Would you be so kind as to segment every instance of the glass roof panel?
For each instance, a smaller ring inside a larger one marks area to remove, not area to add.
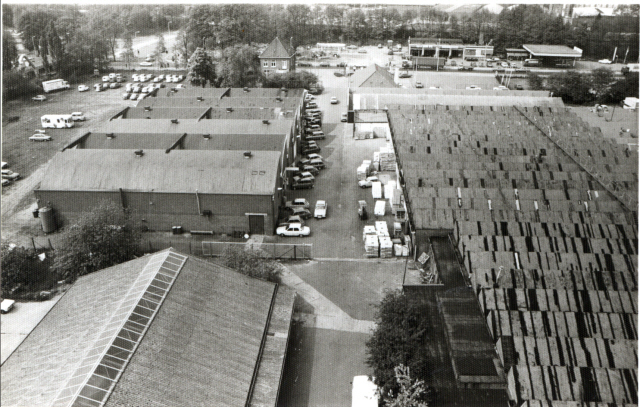
[[[111,317],[104,330],[90,347],[82,362],[81,367],[70,371],[72,378],[61,391],[53,404],[68,406],[100,406],[114,386],[115,380],[124,369],[131,355],[153,318],[156,312],[188,257],[174,253],[164,252],[152,256],[122,299],[117,309]]]

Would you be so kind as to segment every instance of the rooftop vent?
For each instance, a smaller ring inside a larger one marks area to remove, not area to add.
[[[276,97],[276,100],[280,102],[281,102],[284,100],[280,97]]]
[[[244,87],[243,90],[243,92],[249,92],[249,88],[248,87]]]
[[[261,122],[264,124],[270,124],[270,121],[266,119]]]
[[[226,110],[228,112],[233,112],[233,108],[231,107],[227,107]]]
[[[245,151],[244,153],[244,157],[247,158],[251,158],[252,156],[252,152],[250,151]]]
[[[115,138],[114,133],[107,133],[106,136],[107,138],[111,139]]]
[[[151,106],[145,106],[144,109],[146,111],[150,111],[152,110]]]
[[[197,99],[197,101],[202,101],[205,99],[201,96],[198,96]]]
[[[286,87],[282,87],[280,90],[283,92],[288,92],[288,89]]]
[[[136,156],[137,157],[142,157],[144,154],[142,149],[138,149],[140,150],[135,150],[134,153]]]
[[[203,134],[202,136],[203,138],[208,140],[209,138],[210,140],[211,136],[210,134]]]
[[[171,123],[176,124],[178,123],[178,119],[171,119]]]

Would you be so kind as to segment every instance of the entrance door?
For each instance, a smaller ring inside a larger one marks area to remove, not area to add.
[[[264,234],[264,216],[260,215],[249,215],[250,234]]]

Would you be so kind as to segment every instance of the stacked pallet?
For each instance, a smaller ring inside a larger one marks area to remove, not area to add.
[[[363,231],[363,241],[365,241],[367,236],[370,235],[376,235],[377,237],[377,232],[375,226],[371,225],[365,225]]]
[[[380,171],[380,157],[379,152],[375,152],[374,151],[372,165],[373,163],[373,169],[376,171]]]
[[[384,185],[384,195],[385,199],[389,199],[390,203],[394,202],[393,201],[394,194],[395,190],[395,185],[390,184],[395,181],[390,181],[388,184]]]
[[[379,237],[376,235],[366,235],[365,240],[365,252],[367,257],[379,257]]]
[[[380,238],[379,236],[380,256],[382,258],[389,258],[393,257],[393,244],[390,237],[386,236],[381,236]]]
[[[375,224],[375,229],[378,236],[385,237],[389,237],[388,226],[386,221],[376,221]]]
[[[396,167],[396,162],[395,153],[392,146],[388,146],[381,148],[379,153],[380,161],[380,167],[381,171],[395,171]]]
[[[357,168],[357,179],[358,181],[365,180],[367,176],[368,171],[366,167],[362,165]]]
[[[382,187],[382,183],[378,181],[374,182],[372,182],[372,195],[374,199],[382,199],[383,197],[382,193],[383,193]]]
[[[384,216],[386,212],[386,201],[384,200],[377,200],[375,204],[374,211],[374,215],[377,216]]]

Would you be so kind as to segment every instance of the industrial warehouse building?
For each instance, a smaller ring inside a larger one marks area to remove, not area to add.
[[[136,107],[125,108],[94,130],[89,131],[72,141],[50,162],[46,176],[34,192],[40,208],[52,208],[56,225],[64,225],[86,212],[103,200],[109,200],[134,211],[151,231],[178,230],[195,233],[239,235],[274,233],[286,189],[292,173],[287,170],[295,161],[299,148],[304,90],[262,89],[207,89],[193,88],[174,91],[145,100]]]
[[[37,326],[2,365],[1,404],[15,406],[118,406],[129,405],[150,406],[198,406],[214,404],[218,406],[276,406],[289,339],[295,293],[286,287],[245,276],[225,267],[169,249],[81,277],[69,288]]]
[[[57,225],[68,223],[106,199],[132,211],[141,218],[149,230],[164,231],[179,225],[183,230],[233,234],[272,234],[275,229],[282,197],[281,153],[274,151],[210,150],[171,150],[167,153],[160,149],[137,150],[129,149],[67,149],[53,158],[39,187],[34,191],[39,207],[47,206],[54,209]]]

